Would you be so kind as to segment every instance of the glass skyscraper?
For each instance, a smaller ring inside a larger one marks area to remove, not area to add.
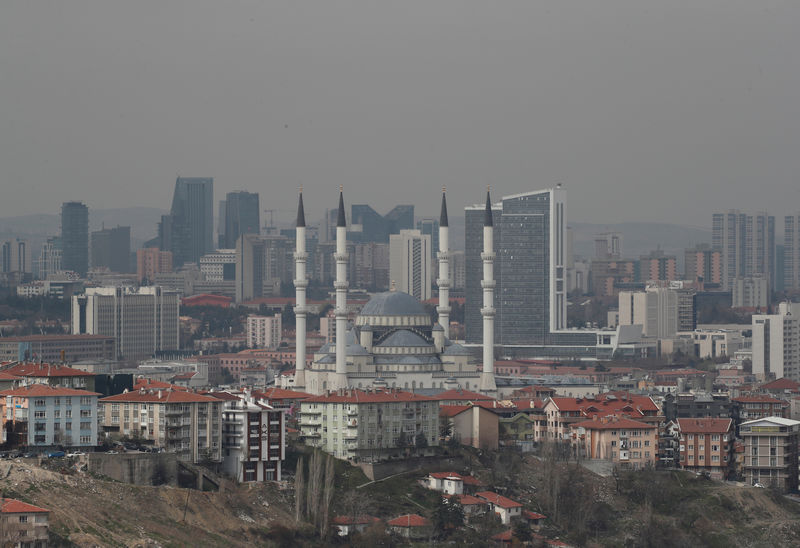
[[[170,215],[162,217],[160,229],[161,249],[173,252],[173,266],[180,266],[187,262],[199,262],[200,257],[214,250],[213,233],[213,178],[189,178],[179,177],[176,182]]]
[[[61,221],[62,265],[63,270],[76,272],[84,278],[87,274],[89,263],[89,226],[88,207],[81,202],[66,202],[62,204]]]
[[[260,234],[259,194],[240,191],[238,192],[231,192],[226,195],[224,220],[219,221],[225,225],[225,233],[224,248],[234,249],[239,237],[244,234]]]

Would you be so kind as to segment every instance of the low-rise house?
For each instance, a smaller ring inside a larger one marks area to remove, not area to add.
[[[744,441],[744,472],[745,480],[752,485],[773,486],[789,492],[798,489],[798,462],[800,438],[800,421],[778,417],[767,417],[741,423],[740,434]]]
[[[488,507],[488,503],[486,500],[467,494],[461,494],[457,495],[444,495],[444,498],[449,501],[456,501],[463,509],[465,516],[469,517],[481,514],[486,512]]]
[[[99,401],[101,408],[100,423],[105,432],[145,439],[169,452],[176,452],[180,459],[196,463],[204,459],[219,463],[222,459],[222,413],[223,401],[214,397],[188,391],[172,390],[149,390],[141,389],[104,398]]]
[[[464,491],[463,485],[463,480],[460,474],[453,472],[433,472],[428,475],[427,482],[428,488],[450,495],[457,494],[462,494]]]
[[[680,464],[682,468],[692,471],[708,473],[713,479],[727,479],[733,469],[733,442],[735,438],[733,419],[695,418],[680,418],[676,421],[680,437]]]
[[[785,397],[788,395],[800,393],[800,383],[790,379],[785,378],[782,378],[763,384],[758,389],[764,393],[768,393],[776,397]]]
[[[523,510],[522,517],[528,522],[530,526],[536,530],[540,528],[546,518],[543,514],[538,513],[527,510]]]
[[[522,504],[511,499],[490,491],[483,491],[475,494],[475,496],[486,501],[489,505],[490,509],[494,511],[500,518],[503,524],[508,525],[513,518],[520,517],[522,513]]]
[[[2,521],[0,528],[2,532],[2,546],[7,546],[25,548],[46,548],[49,538],[49,515],[50,511],[15,499],[0,498],[0,517]]]
[[[335,516],[332,522],[337,531],[339,536],[347,536],[355,532],[362,533],[372,525],[381,522],[379,518],[367,515],[354,516]]]
[[[607,460],[626,468],[640,469],[655,465],[658,446],[658,428],[656,424],[647,423],[623,417],[614,415],[605,417],[595,417],[594,419],[572,424],[571,429],[573,433],[573,443],[582,456],[591,459]]]
[[[33,384],[0,392],[0,405],[3,419],[5,423],[4,434],[9,433],[8,442],[13,446],[21,446],[45,448],[58,446],[87,448],[97,446],[98,429],[97,412],[98,393],[41,384]]]
[[[432,535],[433,529],[431,521],[423,517],[416,514],[407,514],[391,520],[386,524],[393,533],[408,539],[423,539],[428,538]]]

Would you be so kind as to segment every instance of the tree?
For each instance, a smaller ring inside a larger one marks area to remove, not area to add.
[[[530,529],[530,525],[522,518],[514,519],[513,528],[513,537],[524,543],[531,540],[533,536]]]
[[[295,482],[295,521],[301,521],[304,515],[305,505],[304,506],[305,498],[305,488],[306,490],[304,475],[304,461],[302,456],[299,457],[296,469]]]
[[[456,529],[463,526],[465,518],[463,507],[453,498],[449,499],[441,498],[434,510],[432,516],[432,520],[436,534],[443,537],[449,530]]]
[[[420,431],[415,438],[415,445],[417,449],[423,449],[428,447],[428,443],[427,438],[424,432]]]
[[[401,429],[401,430],[397,439],[397,445],[399,448],[403,448],[407,447],[408,443],[407,437],[405,431]]]

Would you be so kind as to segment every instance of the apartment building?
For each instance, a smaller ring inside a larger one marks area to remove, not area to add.
[[[281,314],[277,313],[272,316],[249,315],[246,321],[246,328],[247,344],[248,348],[269,348],[274,349],[278,347],[281,341],[282,333],[282,329]]]
[[[756,314],[752,316],[752,370],[758,379],[763,380],[770,377],[779,378],[784,377],[800,382],[800,304],[784,302],[779,304],[777,314]]]
[[[300,402],[300,435],[307,445],[318,447],[338,458],[371,461],[383,460],[393,455],[400,455],[409,447],[416,447],[418,452],[426,453],[439,444],[439,401],[435,398],[393,389],[364,391],[356,389],[348,389],[309,398]]]
[[[800,443],[800,421],[777,417],[768,417],[741,423],[740,428],[740,435],[744,440],[745,447],[744,458],[744,469],[745,481],[753,485],[774,486],[789,491],[798,489],[798,443]]]
[[[55,387],[44,384],[32,384],[27,386],[0,392],[0,409],[5,425],[3,435],[8,437],[4,441],[15,447],[36,447],[45,448],[58,446],[73,447],[93,447],[97,445],[98,426],[97,415],[97,401],[100,394],[83,390]]]
[[[284,412],[253,398],[248,393],[240,396],[224,393],[209,393],[217,398],[224,399],[222,419],[223,471],[241,483],[246,482],[280,481],[282,477],[282,463],[285,458],[286,425]]]
[[[696,472],[705,472],[715,479],[727,479],[733,468],[733,448],[735,436],[733,419],[728,418],[679,418],[676,422],[678,428],[680,456],[680,466],[685,469]]]
[[[4,372],[23,379],[22,384],[47,384],[51,386],[86,390],[93,391],[95,387],[95,374],[63,365],[46,363],[20,363],[5,369]]]
[[[740,396],[732,399],[734,408],[733,411],[734,417],[743,420],[750,420],[768,417],[780,417],[787,418],[789,405],[786,401],[766,395],[753,395],[749,396]]]
[[[70,362],[87,360],[106,359],[111,360],[115,359],[115,341],[113,337],[101,335],[35,335],[8,337],[0,337],[0,361],[23,361],[32,360],[56,363],[63,361]]]
[[[658,449],[658,428],[657,424],[643,422],[616,415],[602,417],[594,416],[592,420],[581,421],[570,425],[574,445],[584,458],[610,461],[622,467],[637,469],[655,466]]]
[[[660,287],[648,287],[646,291],[640,292],[621,291],[618,296],[619,312],[619,325],[631,325],[638,324],[643,326],[643,334],[648,337],[667,338],[675,336],[678,329],[678,294],[676,290]]]
[[[206,459],[218,462],[222,460],[222,413],[223,401],[214,397],[187,391],[169,390],[152,390],[140,389],[100,399],[100,424],[104,431],[127,436],[138,436],[169,452],[176,452],[180,459],[196,463]]]
[[[0,514],[3,546],[26,548],[46,548],[49,540],[49,515],[50,511],[15,499],[0,498]]]

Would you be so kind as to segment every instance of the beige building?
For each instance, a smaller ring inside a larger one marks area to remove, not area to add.
[[[497,450],[499,439],[499,415],[490,409],[478,404],[471,405],[445,405],[441,407],[440,414],[442,423],[448,422],[452,436],[462,444],[485,450]]]
[[[181,459],[195,463],[205,459],[220,462],[222,458],[222,415],[223,401],[213,397],[185,391],[141,389],[137,391],[127,392],[101,399],[100,423],[103,430],[150,441],[169,452],[176,452]]]
[[[648,337],[661,338],[675,337],[678,327],[678,295],[675,290],[662,287],[649,287],[643,292],[620,291],[618,298],[619,325],[643,325],[643,335]]]
[[[779,304],[777,314],[757,314],[752,316],[752,371],[760,381],[769,377],[780,378],[784,377],[800,382],[800,304],[783,302]]]
[[[0,498],[0,513],[2,536],[2,545],[17,548],[46,548],[49,538],[49,511],[15,499]]]
[[[247,318],[246,328],[247,344],[248,348],[270,348],[274,349],[278,347],[281,341],[282,331],[282,319],[281,314],[277,313],[272,316],[250,315]]]
[[[423,234],[418,230],[401,230],[399,234],[391,234],[389,246],[390,254],[390,277],[392,282],[396,284],[398,290],[409,294],[422,301],[431,299],[432,259],[431,236]]]
[[[745,422],[740,425],[740,435],[744,440],[745,445],[744,460],[744,471],[745,481],[752,485],[775,486],[787,491],[798,489],[798,443],[800,443],[800,421],[778,417],[768,417]]]
[[[307,445],[318,447],[337,458],[375,461],[402,454],[407,448],[415,448],[417,452],[426,453],[439,444],[439,401],[433,398],[397,390],[368,390],[348,389],[309,398],[300,402],[300,435]]]
[[[573,442],[584,458],[607,460],[623,467],[639,469],[655,465],[658,449],[658,425],[641,422],[618,416],[608,416],[573,424],[569,427],[573,433]]]

